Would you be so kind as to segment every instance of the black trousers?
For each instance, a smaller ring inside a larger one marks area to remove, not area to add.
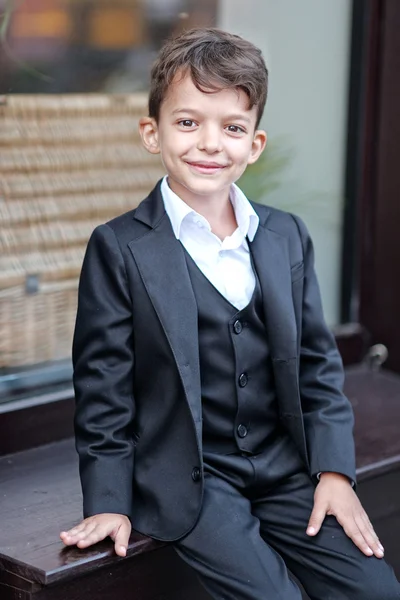
[[[298,578],[312,600],[400,600],[400,586],[391,567],[384,560],[365,556],[346,535],[334,517],[328,515],[317,537],[306,536],[306,529],[312,508],[315,485],[298,461],[286,461],[286,472],[282,471],[282,461],[273,461],[264,455],[252,456],[205,454],[205,487],[202,511],[195,527],[188,535],[173,545],[177,553],[196,570],[201,582],[213,599],[221,600],[301,600],[300,590],[290,577],[288,569]]]

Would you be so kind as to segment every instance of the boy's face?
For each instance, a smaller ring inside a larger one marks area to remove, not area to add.
[[[255,163],[266,145],[266,133],[260,130],[255,131],[257,116],[257,108],[248,109],[248,98],[245,92],[239,89],[225,89],[211,93],[205,93],[197,89],[189,75],[175,77],[161,106],[158,123],[149,117],[140,120],[140,131],[144,145],[150,153],[161,153],[162,160],[168,175],[168,179],[171,189],[187,202],[213,199],[223,201],[228,198],[230,185],[240,177],[248,164]]]

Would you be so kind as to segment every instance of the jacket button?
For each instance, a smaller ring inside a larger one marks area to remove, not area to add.
[[[236,334],[240,334],[242,332],[243,328],[242,323],[238,320],[236,320],[233,325],[233,329]]]
[[[240,438],[245,438],[248,432],[247,428],[242,424],[240,424],[237,429],[238,434]]]
[[[240,387],[244,387],[247,385],[248,381],[248,377],[246,373],[242,373],[239,377],[239,385]]]
[[[191,475],[194,482],[198,482],[201,478],[201,471],[198,467],[194,467],[196,468],[193,468],[192,473]]]

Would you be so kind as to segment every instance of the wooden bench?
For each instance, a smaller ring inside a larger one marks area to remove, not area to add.
[[[131,536],[127,557],[122,559],[114,555],[112,542],[108,540],[88,549],[65,548],[59,538],[59,531],[69,528],[81,519],[81,497],[77,459],[72,438],[0,458],[0,600],[206,600],[210,598],[197,582],[193,572],[179,559],[168,545],[155,542],[136,533]],[[399,430],[400,414],[400,377],[382,372],[372,374],[359,366],[348,369],[346,387],[355,409],[357,425],[355,431],[358,461],[359,494],[386,548],[386,556],[400,575],[400,442]]]
[[[192,574],[176,557],[172,549],[135,533],[131,537],[126,560],[115,557],[112,541],[106,541],[84,551],[74,548],[65,548],[59,539],[59,531],[69,528],[81,519],[81,493],[77,470],[78,465],[73,440],[67,440],[0,459],[0,513],[1,517],[0,550],[0,599],[5,600],[17,598],[58,598],[78,599],[91,597],[95,600],[101,599],[132,598],[143,600],[159,598],[172,599],[193,597],[187,593],[193,582]],[[23,594],[19,597],[15,590]]]

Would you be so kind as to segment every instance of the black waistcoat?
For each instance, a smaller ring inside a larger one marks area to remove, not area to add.
[[[256,274],[256,286],[251,300],[247,307],[240,311],[221,295],[197,266],[188,253],[185,251],[188,269],[198,307],[198,321],[203,427],[203,450],[207,452],[230,453],[241,452],[253,454],[265,449],[282,431],[279,424],[276,393],[264,319],[261,287]]]

